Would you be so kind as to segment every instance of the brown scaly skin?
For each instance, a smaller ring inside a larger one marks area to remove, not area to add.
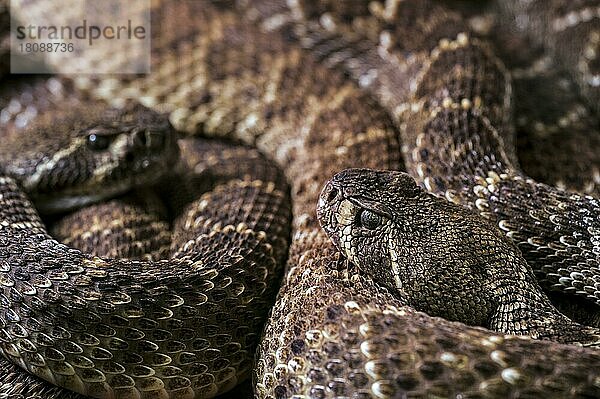
[[[218,298],[226,292],[226,288],[221,289],[217,288],[213,289],[211,280],[214,280],[216,285],[223,284],[231,279],[235,276],[236,283],[230,287],[238,290],[245,285],[243,283],[249,284],[248,288],[240,298],[242,303],[246,303],[252,299],[252,309],[248,308],[244,305],[235,306],[234,301],[227,304],[227,311],[231,311],[232,306],[237,317],[233,323],[240,323],[240,330],[236,334],[241,334],[241,336],[235,338],[231,337],[233,342],[214,343],[214,354],[219,356],[216,360],[205,359],[208,361],[207,369],[201,368],[196,372],[189,366],[194,367],[194,362],[186,366],[182,365],[182,378],[177,379],[183,383],[187,380],[194,381],[194,385],[183,384],[179,390],[175,390],[173,385],[167,385],[163,389],[160,384],[156,386],[157,393],[165,395],[166,389],[173,389],[172,395],[177,395],[182,394],[184,398],[193,394],[192,388],[198,390],[197,394],[201,396],[212,395],[217,394],[219,389],[226,389],[234,384],[236,380],[235,369],[239,367],[241,373],[249,371],[251,363],[247,353],[236,346],[239,345],[252,345],[251,342],[256,342],[257,336],[251,332],[256,331],[260,326],[260,319],[256,319],[252,315],[261,309],[265,312],[268,308],[267,303],[261,303],[259,297],[255,294],[256,290],[265,290],[266,287],[273,287],[276,283],[262,284],[260,278],[269,271],[264,266],[257,269],[255,271],[243,272],[236,268],[236,263],[234,263],[230,271],[226,268],[220,271],[213,271],[218,276],[206,276],[211,278],[198,281],[193,286],[204,286],[203,294],[194,303],[192,300],[193,293],[189,294],[183,293],[181,296],[186,303],[193,303],[200,313],[199,315],[206,314],[206,320],[211,324],[206,324],[206,321],[202,322],[203,328],[223,329],[223,327],[219,327],[219,321],[212,319],[222,312],[219,312],[220,306]],[[243,258],[240,262],[255,262],[260,265],[269,265],[267,260],[261,257],[260,252],[262,250],[268,253],[268,248],[265,243],[260,243],[263,239],[259,236],[257,239],[251,240],[252,234],[247,232],[246,227],[240,228],[238,233],[233,226],[230,231],[226,228],[222,231],[215,231],[211,233],[210,223],[206,233],[205,245],[209,248],[214,249],[217,242],[224,240],[223,236],[229,236],[232,243],[237,249],[243,251]],[[152,291],[157,288],[149,289],[142,286],[152,283],[148,279],[151,268],[147,265],[139,265],[134,263],[122,261],[110,262],[117,265],[109,268],[103,268],[95,273],[102,279],[105,269],[109,276],[104,279],[112,279],[118,272],[119,268],[126,271],[120,279],[121,289],[126,291],[131,289],[128,282],[131,278],[135,285],[142,284],[140,296],[146,301],[152,301]],[[144,308],[144,313],[149,318],[143,318],[138,322],[134,320],[128,321],[127,319],[122,320],[135,329],[130,331],[137,331],[144,327],[140,324],[145,320],[158,317],[166,319],[159,324],[160,328],[153,327],[155,334],[167,334],[167,330],[180,336],[184,333],[186,324],[190,324],[200,323],[195,317],[187,318],[183,318],[179,316],[179,312],[174,313],[172,317],[168,317],[167,309],[146,305]],[[113,389],[122,384],[116,380],[116,376],[108,380],[106,384],[96,384],[90,383],[83,385],[77,382],[63,379],[60,374],[54,374],[57,369],[58,365],[47,359],[48,363],[49,361],[47,370],[43,375],[57,385],[62,385],[82,392],[93,397],[101,397],[109,394]],[[81,258],[72,256],[77,252],[69,251],[67,256],[66,248],[59,245],[52,245],[52,241],[45,240],[40,242],[40,245],[54,247],[53,252],[52,260],[56,262],[61,262],[61,266],[73,268],[80,262],[87,263]],[[74,320],[65,326],[77,336],[80,334],[79,330],[83,329],[95,336],[100,333],[100,324],[89,317],[82,314],[76,317],[80,320],[85,320],[85,324],[80,325]],[[112,355],[115,361],[122,364],[125,360],[125,356],[133,356],[143,350],[136,344],[135,337],[129,338],[124,334],[126,330],[122,330],[122,327],[117,327],[116,330],[118,335],[122,336],[128,343],[129,350],[125,351],[121,350]],[[176,284],[177,279],[176,275],[189,275],[189,269],[193,262],[204,262],[210,259],[206,257],[211,253],[200,254],[205,255],[197,258],[187,255],[184,250],[183,258],[189,260],[186,267],[177,271],[173,271],[173,275],[171,284]],[[14,245],[22,245],[26,248],[36,245],[37,241],[33,242],[25,236],[22,231],[12,231],[10,247],[15,248]],[[233,251],[226,245],[222,245],[220,253],[214,250],[211,255],[226,262],[229,256],[236,256],[241,257],[241,255]],[[215,361],[218,361],[221,351],[225,351],[222,356],[227,357],[232,356],[231,363],[233,367],[217,368]],[[169,352],[167,348],[162,346],[168,344],[168,341],[163,344],[159,343],[159,353],[163,352],[165,355],[155,354],[160,357],[154,360],[148,357],[144,361],[147,365],[151,365],[162,358]],[[120,397],[134,397],[136,389],[132,387],[128,388],[124,388],[114,391],[114,393],[119,393]],[[160,294],[154,294],[155,300],[159,303],[166,303],[172,294],[167,292]],[[204,347],[196,349],[189,347],[190,356],[200,356],[204,359],[204,353],[208,355]],[[101,359],[95,359],[96,355],[93,353],[86,355],[92,357],[100,370],[106,370]],[[171,320],[176,323],[181,323],[184,328],[175,330],[166,325]],[[160,268],[160,275],[164,275],[165,271],[169,270],[168,263],[164,262],[156,266]],[[6,197],[17,190],[16,186],[9,186],[9,190],[3,190],[2,194]],[[137,371],[125,369],[122,373],[123,377],[132,383],[136,380],[130,380],[126,375],[132,373],[137,373]],[[150,377],[136,376],[138,383],[143,384],[147,388],[149,388],[145,380]],[[84,306],[88,315],[94,316],[94,311],[84,302],[79,302]],[[14,362],[20,362],[20,358],[17,351],[16,353],[11,351],[13,355],[9,358]],[[205,341],[209,344],[214,339],[221,339],[221,336],[216,336],[211,338],[210,332],[206,331],[209,339]],[[89,349],[93,351],[95,346],[98,345],[97,351],[106,346],[100,342]],[[42,344],[35,337],[31,337],[34,346]],[[6,251],[6,246],[10,244],[3,239],[3,251]],[[245,332],[241,327],[246,322],[249,330]],[[68,363],[75,363],[78,361],[74,358],[71,360],[67,355]],[[26,202],[15,203],[15,205],[20,204],[24,206],[32,206]],[[17,306],[17,311],[25,307],[25,303]],[[99,259],[90,258],[88,262],[99,262]],[[204,339],[198,337],[197,343],[204,342]],[[204,314],[203,310],[209,307],[212,309]],[[5,213],[2,220],[10,220]],[[234,344],[238,339],[242,339],[241,344]],[[183,359],[173,361],[175,366],[179,361],[183,362]],[[33,369],[38,374],[44,370],[37,369]],[[202,327],[197,334],[204,334]],[[88,378],[87,373],[79,378]],[[271,199],[270,203],[271,207],[275,203]],[[248,243],[250,247],[244,247],[244,243]],[[18,267],[13,262],[13,270]],[[165,380],[175,382],[170,377]],[[100,266],[104,266],[105,262],[100,262]],[[259,273],[254,278],[253,274],[254,272]],[[203,198],[206,200],[210,203],[210,198]],[[50,309],[55,305],[49,303]],[[38,315],[34,318],[41,321]],[[5,227],[4,231],[8,231],[9,227]],[[65,336],[65,344],[69,341]],[[152,378],[147,382],[156,381]],[[238,267],[242,266],[238,260]],[[39,262],[44,262],[43,257]],[[118,307],[118,304],[113,303],[113,305]],[[259,246],[256,250],[253,246]],[[231,271],[234,275],[228,275]],[[144,282],[144,276],[148,276]],[[63,282],[62,287],[67,286]],[[134,305],[137,299],[133,299]],[[225,331],[231,331],[229,327]],[[35,261],[31,260],[30,265]],[[135,304],[134,307],[130,310],[135,310]],[[76,313],[77,310],[70,310]],[[38,254],[41,249],[37,249]],[[58,285],[58,283],[53,283],[53,285]],[[163,309],[163,313],[158,313]],[[163,372],[168,372],[165,368]],[[200,227],[207,226],[202,224]],[[225,255],[227,257],[219,258]],[[106,292],[104,296],[109,295]],[[132,292],[131,296],[135,297]],[[208,299],[202,300],[203,297]],[[54,344],[58,345],[59,341]],[[222,322],[226,322],[227,318]],[[161,375],[157,373],[157,377]],[[78,262],[74,264],[71,262]]]
[[[0,361],[0,376],[2,376],[0,384],[0,398],[5,399],[84,399],[85,397],[56,386],[25,372],[19,367],[2,358]]]
[[[87,100],[79,95],[73,90],[72,85],[55,77],[49,77],[12,75],[10,79],[5,79],[0,87],[0,137],[4,139],[14,134],[18,134],[37,119],[39,114],[55,112],[60,113],[68,108],[79,107]]]
[[[596,0],[578,0],[565,2],[558,0],[498,0],[505,17],[512,19],[514,28],[524,32],[537,42],[545,46],[551,53],[565,68],[577,83],[581,93],[587,100],[589,105],[597,115],[600,112],[600,3]]]
[[[565,189],[598,197],[600,193],[600,154],[596,149],[600,147],[600,121],[597,115],[591,111],[580,94],[576,83],[558,64],[549,51],[516,30],[510,18],[505,18],[498,10],[498,1],[478,2],[464,0],[443,2],[448,6],[458,9],[462,16],[468,19],[470,28],[479,36],[485,38],[493,44],[495,52],[504,63],[512,76],[514,95],[514,116],[517,153],[519,164],[525,173],[537,181]]]
[[[258,336],[278,284],[280,267],[289,235],[289,207],[286,187],[277,187],[276,183],[242,177],[222,184],[190,205],[179,225],[173,247],[173,259],[156,262],[103,259],[68,248],[50,238],[31,204],[10,176],[0,178],[2,233],[0,255],[6,290],[14,290],[10,307],[2,310],[3,354],[13,362],[48,381],[92,397],[136,398],[143,391],[157,397],[180,398],[214,396],[229,389],[249,374]],[[129,131],[145,131],[148,110],[139,109],[131,118],[123,118],[115,141],[139,137]],[[54,116],[35,124],[23,144],[35,143],[34,134],[39,133],[38,139],[45,137],[48,120],[55,126],[71,126],[72,117],[61,118]],[[47,163],[47,175],[59,179],[78,165],[79,158],[69,158],[73,163]],[[21,320],[36,324],[36,331],[22,335]],[[70,139],[74,130],[68,129],[55,131]],[[98,162],[94,171],[106,171],[108,163]],[[110,146],[97,152],[107,156],[114,150]],[[23,337],[27,337],[27,352],[20,350]],[[36,274],[35,278],[21,280],[24,272]],[[6,167],[17,172],[14,157]],[[89,118],[73,122],[88,127]],[[152,146],[153,137],[146,137],[145,144]],[[212,213],[219,210],[218,219]]]
[[[471,2],[446,2],[450,6],[458,6],[461,13],[468,16],[471,28],[479,35],[491,41],[497,53],[510,71],[513,79],[517,152],[519,163],[524,173],[537,181],[568,190],[598,197],[600,188],[600,138],[599,117],[589,109],[581,97],[574,81],[556,65],[556,60],[541,46],[534,41],[515,32],[512,22],[498,13],[497,2],[488,2],[487,7],[474,10]],[[600,326],[600,306],[578,298],[565,299],[564,294],[553,290],[548,295],[561,312],[585,325]]]
[[[368,278],[342,258],[327,236],[319,230],[298,230],[292,247],[289,262],[290,268],[261,343],[255,381],[258,398],[290,398],[294,395],[311,395],[334,399],[335,395],[362,398],[426,397],[430,396],[451,397],[515,398],[524,396],[557,398],[595,396],[599,393],[594,381],[597,377],[600,358],[598,351],[512,336],[497,335],[485,330],[428,316],[406,306],[386,290],[378,287]]]
[[[183,137],[178,140],[180,152],[180,160],[175,173],[171,174],[161,186],[163,200],[169,205],[172,218],[178,217],[182,212],[185,206],[199,195],[212,189],[216,186],[233,179],[254,180],[258,179],[275,183],[276,187],[287,187],[287,182],[280,168],[274,168],[272,162],[256,149],[250,146],[241,144],[233,145],[229,142],[215,139],[210,140],[194,137]]]
[[[323,57],[325,63],[340,65],[367,90],[371,91],[396,119],[401,132],[407,170],[416,180],[430,191],[477,210],[487,219],[494,220],[503,231],[516,242],[544,289],[558,291],[568,296],[576,295],[592,304],[599,304],[600,294],[595,285],[598,273],[598,240],[600,205],[597,199],[567,192],[533,181],[523,174],[517,166],[512,125],[512,87],[509,74],[488,43],[469,37],[468,28],[459,15],[433,2],[391,2],[371,8],[376,17],[363,24],[353,23],[353,27],[366,26],[361,32],[380,42],[367,45],[370,39],[357,38],[343,22],[335,26],[333,33],[323,33],[309,23],[309,33],[313,37],[304,44],[319,51],[340,34],[335,29],[344,34],[346,41],[362,41],[361,49],[373,47],[357,55],[340,46]],[[407,36],[419,38],[415,43],[402,39]]]
[[[225,11],[216,12],[206,3],[177,2],[164,5],[172,11],[162,21],[164,31],[152,29],[168,41],[169,32],[180,34],[181,30],[167,28],[195,26],[204,37],[192,46],[185,35],[180,37],[181,45],[166,51],[149,77],[142,77],[131,86],[126,82],[101,90],[89,85],[91,93],[118,102],[129,95],[138,96],[148,105],[171,110],[170,118],[177,126],[191,133],[201,129],[212,135],[231,135],[255,144],[283,164],[292,184],[294,199],[294,235],[287,275],[260,344],[255,374],[257,397],[289,397],[294,394],[333,396],[335,392],[362,397],[377,396],[384,397],[470,394],[474,396],[500,397],[535,396],[556,397],[598,395],[597,380],[600,358],[595,350],[497,334],[417,313],[384,290],[378,289],[370,279],[347,263],[317,226],[314,211],[320,188],[336,172],[349,167],[396,169],[400,167],[397,133],[385,112],[338,73],[320,66],[315,58],[292,46],[279,36],[264,34],[239,22],[239,18]],[[173,76],[192,76],[192,91],[188,79],[182,82]]]
[[[98,256],[137,259],[158,259],[170,257],[171,235],[167,226],[156,220],[164,217],[164,211],[151,191],[146,189],[108,202],[90,206],[74,212],[58,221],[52,231],[54,237],[67,244],[82,251]],[[286,186],[285,181],[279,169],[253,148],[221,141],[196,138],[185,138],[178,141],[181,152],[182,169],[177,172],[178,193],[168,192],[168,201],[179,203],[192,201],[195,197],[213,189],[217,185],[233,180],[242,180],[251,181],[261,178],[266,181],[275,182],[276,186]],[[18,392],[24,396],[39,395],[46,399],[67,399],[76,396],[59,389],[50,389],[50,384],[41,382],[34,377],[17,371],[14,367],[5,372],[24,383],[13,388],[11,392]],[[219,398],[250,398],[252,390],[250,379]],[[192,206],[189,213],[178,217],[178,224],[193,223],[199,215]],[[274,252],[287,249],[286,243],[278,243],[273,246]],[[174,229],[177,235],[181,235],[182,229],[180,225]],[[0,367],[10,367],[9,362],[2,362]],[[169,176],[169,182],[176,176]],[[190,193],[181,193],[187,189]],[[4,391],[0,388],[0,397]],[[108,212],[112,216],[106,218]],[[176,251],[176,241],[173,246]]]
[[[600,345],[600,330],[585,327],[570,320],[555,309],[536,281],[532,271],[509,238],[470,210],[437,197],[418,187],[413,179],[405,173],[362,169],[350,169],[337,174],[326,184],[320,197],[317,213],[321,225],[341,252],[376,281],[388,287],[411,306],[430,315],[483,327],[505,334],[528,335],[534,338],[596,346]]]
[[[133,193],[126,196],[98,204],[89,206],[65,216],[51,226],[50,232],[53,237],[66,245],[97,256],[117,258],[156,260],[169,258],[171,242],[171,235],[168,222],[161,218],[157,211],[152,211],[154,204],[161,205],[161,199],[152,191],[147,189],[138,194]],[[148,202],[148,207],[143,203]]]
[[[556,186],[562,189],[596,197],[600,196],[600,156],[595,149],[600,147],[600,134],[598,118],[589,110],[578,96],[574,82],[568,76],[552,69],[538,71],[535,65],[533,68],[512,70],[515,92],[515,120],[517,128],[517,150],[521,167],[530,176],[537,181]],[[546,98],[545,107],[536,106],[535,98]],[[547,63],[548,59],[545,55],[540,64]]]
[[[52,232],[54,237],[74,248],[96,256],[135,259],[158,259],[170,257],[171,237],[168,226],[158,220],[166,215],[160,206],[160,202],[148,188],[108,202],[89,206],[74,212],[59,220],[54,226]],[[204,192],[209,191],[216,185],[239,179],[251,181],[261,177],[278,185],[285,185],[279,170],[263,156],[254,149],[241,145],[234,146],[229,143],[192,138],[179,140],[183,160],[188,173],[179,179],[188,185],[194,191],[188,200]],[[83,397],[52,385],[20,370],[4,359],[0,360],[0,399],[9,394],[11,399],[72,399]],[[228,397],[235,398],[248,397],[253,388],[248,384],[244,384],[230,393]],[[179,217],[178,223],[194,223],[198,215],[197,212]],[[287,247],[284,241],[274,246],[274,250]],[[175,228],[176,232],[181,234],[182,228]]]

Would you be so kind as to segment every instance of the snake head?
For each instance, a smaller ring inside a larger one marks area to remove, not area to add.
[[[390,245],[409,228],[406,223],[415,218],[417,214],[412,214],[411,209],[416,209],[416,205],[423,193],[412,178],[405,173],[364,169],[348,169],[337,174],[325,184],[320,196],[317,208],[317,216],[322,227],[336,246],[347,258],[361,269],[376,277],[377,281],[384,282],[402,293],[402,274],[398,269],[397,257],[401,255]],[[398,223],[400,218],[404,218],[404,223]]]
[[[102,200],[125,192],[135,187],[155,182],[173,168],[178,158],[178,149],[174,131],[166,117],[140,105],[129,104],[119,110],[96,104],[67,110],[54,115],[42,115],[38,121],[20,134],[11,136],[7,141],[0,144],[0,162],[11,176],[17,179],[42,213],[62,212]]]
[[[495,304],[494,291],[489,285],[493,283],[494,267],[506,267],[495,263],[494,251],[507,248],[506,240],[469,210],[436,197],[419,187],[409,175],[399,172],[362,169],[349,169],[339,173],[327,182],[320,195],[317,211],[318,218],[322,227],[340,251],[361,270],[418,309],[434,315],[479,325],[485,325]]]

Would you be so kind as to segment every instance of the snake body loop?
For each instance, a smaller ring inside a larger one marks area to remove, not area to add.
[[[378,100],[394,117],[400,131],[407,170],[424,188],[453,202],[472,208],[485,218],[493,221],[517,244],[544,288],[574,298],[586,312],[597,315],[600,293],[595,286],[598,273],[598,236],[600,207],[597,198],[569,192],[533,181],[520,170],[516,157],[514,131],[512,124],[513,91],[510,74],[502,62],[495,56],[492,44],[472,36],[466,23],[458,14],[440,4],[427,2],[419,6],[411,2],[387,2],[385,8],[374,7],[375,15],[365,30],[353,34],[347,21],[353,19],[332,8],[324,7],[338,24],[327,32],[315,22],[306,25],[312,39],[305,46],[324,52],[328,44],[342,35],[346,41],[359,41],[368,51],[362,54],[348,53],[343,46],[323,54],[324,60],[344,69]],[[420,45],[401,39],[408,33],[419,38]],[[310,15],[311,4],[305,4],[304,14]],[[594,22],[589,28],[592,33],[599,29]],[[428,23],[424,22],[429,15],[437,15]],[[361,15],[355,16],[357,26]],[[573,34],[571,40],[576,41],[577,35]]]
[[[0,253],[3,287],[2,298],[7,306],[2,309],[2,354],[12,362],[51,383],[91,397],[128,398],[148,397],[183,398],[212,396],[232,388],[250,372],[258,334],[275,292],[289,235],[290,206],[285,182],[260,155],[249,158],[257,168],[245,171],[237,158],[229,170],[215,170],[210,182],[217,186],[187,206],[175,227],[170,258],[156,261],[100,258],[68,247],[50,238],[34,207],[12,176],[5,171],[0,179],[0,217],[1,223]],[[37,164],[36,170],[50,171],[46,176],[59,178],[78,164],[54,162],[56,156],[48,163]],[[206,167],[209,161],[201,158],[211,152],[222,155],[227,148],[199,142],[188,145]],[[187,156],[188,165],[197,180],[202,180],[199,161]],[[23,132],[32,140],[43,131],[45,120]],[[80,119],[91,126],[85,129],[84,139],[98,131],[96,120]],[[115,143],[128,135],[119,130],[114,139]],[[132,178],[146,175],[131,168]],[[189,182],[192,189],[201,190],[202,185]],[[133,129],[146,127],[138,120]],[[105,164],[99,161],[94,176]],[[73,151],[80,140],[75,135]],[[144,145],[153,146],[148,137]],[[62,126],[60,119],[52,121]]]

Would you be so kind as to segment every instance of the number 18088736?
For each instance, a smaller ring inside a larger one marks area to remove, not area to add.
[[[40,43],[34,42],[28,42],[26,43],[19,43],[18,48],[20,52],[25,53],[51,52],[59,52],[63,53],[68,52],[74,52],[74,43],[67,43],[63,42],[59,43],[45,42]]]

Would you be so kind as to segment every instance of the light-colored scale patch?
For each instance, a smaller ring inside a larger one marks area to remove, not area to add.
[[[348,136],[341,147],[336,148],[344,153],[348,151],[348,148],[355,146],[359,146],[364,143],[374,142],[375,140],[389,137],[388,132],[382,129],[377,128],[373,127],[369,127],[366,133],[360,133],[356,135],[352,136]],[[340,150],[340,148],[345,148],[345,150]]]
[[[417,135],[415,142],[415,147],[409,152],[409,147],[403,147],[403,153],[410,157],[415,163],[414,169],[418,177],[419,181],[424,183],[427,189],[431,191],[432,185],[428,175],[430,170],[428,163],[421,161],[420,150],[426,147],[426,134],[422,132]],[[455,102],[448,98],[444,100],[442,106],[432,109],[425,124],[436,118],[438,113],[443,109],[460,109],[467,110],[471,108],[477,108],[481,107],[481,99],[476,96],[473,100],[463,99],[459,102]],[[497,151],[499,151],[501,157],[505,162],[507,168],[513,168],[512,163],[505,150],[504,139],[494,127],[488,117],[482,114],[478,114],[480,119],[494,139],[498,141]],[[461,201],[451,190],[447,190],[445,196],[450,201],[456,203]],[[460,156],[460,152],[455,148],[456,156]],[[497,176],[496,172],[490,172]],[[404,126],[405,130],[408,127]]]
[[[105,157],[102,164],[93,171],[92,179],[95,181],[101,181],[113,170],[121,164],[115,161],[111,161],[108,157]],[[121,154],[124,154],[127,150],[129,137],[124,134],[116,138],[116,139],[112,144],[110,148],[111,153],[115,159],[119,159]]]
[[[472,99],[466,98],[462,98],[458,103],[449,97],[444,98],[441,105],[436,107],[430,108],[429,113],[429,118],[435,118],[442,110],[447,109],[457,110],[460,109],[465,110],[474,109],[476,110],[481,108],[483,103],[481,97],[477,96]],[[421,101],[417,103],[413,103],[413,106],[410,107],[410,112],[414,114],[421,112],[424,102],[425,101]]]
[[[565,30],[576,26],[582,23],[588,22],[593,19],[600,18],[600,6],[596,7],[586,7],[576,11],[572,11],[565,15],[557,18],[552,22],[552,27],[555,32],[560,32]]]
[[[367,88],[373,84],[377,79],[378,77],[378,73],[376,69],[370,69],[364,74],[360,76],[358,82],[359,86],[363,88]]]
[[[503,109],[510,110],[512,106],[512,83],[511,74],[500,59],[496,56],[491,48],[486,43],[476,39],[470,38],[467,33],[462,32],[458,34],[455,40],[441,39],[438,45],[431,51],[429,56],[419,72],[411,82],[410,89],[413,94],[417,92],[420,87],[427,79],[428,74],[435,61],[439,59],[442,54],[466,47],[470,45],[475,46],[483,52],[487,58],[491,60],[501,73],[504,78],[505,84],[504,86]],[[483,105],[481,99],[475,98],[473,102],[464,104],[461,103],[461,107],[474,105],[479,108]],[[508,120],[510,112],[507,112],[505,118]],[[445,105],[451,106],[452,102]]]
[[[557,133],[576,125],[583,119],[589,116],[589,111],[581,104],[576,104],[562,115],[558,116],[553,124],[547,124],[540,121],[536,121],[533,126],[533,130],[536,135],[540,137],[546,137],[549,135]],[[519,120],[518,124],[522,126],[528,122]]]
[[[523,377],[522,373],[517,369],[515,368],[507,368],[502,371],[501,376],[503,380],[512,385],[514,385],[518,384]]]
[[[379,2],[371,2],[369,5],[369,9],[371,13],[379,18],[388,22],[392,22],[393,19],[397,14],[398,7],[402,0],[393,0],[391,1],[385,1],[383,5]]]
[[[323,28],[330,32],[334,32],[337,28],[337,24],[331,13],[326,12],[326,13],[321,14],[319,18],[319,22]]]
[[[83,259],[82,262],[82,266],[88,268],[101,268],[110,266],[108,262],[99,257],[93,256],[95,257],[93,257],[89,259]]]
[[[357,211],[356,206],[349,201],[344,199],[341,202],[339,206],[338,211],[336,214],[336,219],[340,225],[346,226],[351,225],[356,215]]]
[[[425,80],[428,73],[433,64],[439,59],[442,54],[454,51],[460,48],[464,48],[472,42],[468,35],[465,33],[459,33],[454,41],[446,38],[441,39],[436,47],[431,50],[429,56],[416,76],[411,80],[410,87],[411,93],[414,94]]]
[[[600,75],[592,73],[590,69],[590,64],[597,60],[600,55],[599,53],[600,49],[600,31],[596,30],[589,33],[588,38],[578,63],[578,68],[584,77],[586,83],[593,87],[600,87]]]
[[[75,138],[67,148],[57,151],[49,161],[39,164],[33,174],[24,180],[22,184],[25,189],[32,189],[37,186],[39,182],[46,173],[54,168],[58,162],[69,157],[73,153],[78,150],[81,146],[85,144],[85,138]]]
[[[356,259],[356,249],[351,246],[350,238],[352,234],[352,229],[355,218],[358,211],[357,207],[349,201],[344,199],[340,203],[339,207],[335,213],[335,217],[341,228],[340,237],[340,243],[347,258],[352,259]]]
[[[261,24],[261,29],[262,29],[268,32],[275,31],[284,25],[288,24],[288,23],[295,18],[291,18],[287,13],[280,13],[272,16],[263,20]],[[249,17],[252,18],[251,14]],[[256,17],[259,18],[258,14]]]
[[[33,121],[40,112],[40,108],[44,108],[48,104],[42,105],[34,99],[34,94],[38,95],[37,88],[33,91],[27,90],[23,93],[12,98],[4,107],[0,109],[0,126],[7,130],[12,122],[17,129],[23,129]],[[55,78],[50,78],[44,83],[43,88],[45,94],[51,97],[53,102],[58,102],[65,99],[65,91],[61,81]]]
[[[1,226],[10,227],[11,229],[24,230],[31,230],[31,229],[43,227],[43,226],[38,223],[34,223],[27,221],[25,222],[16,222],[14,223],[2,222]]]
[[[482,206],[488,207],[487,202],[487,196],[494,194],[498,189],[498,185],[503,181],[508,180],[512,177],[508,174],[504,173],[499,174],[493,171],[489,171],[487,177],[475,176],[477,184],[473,186],[473,191],[478,198],[476,201],[485,201],[485,205],[481,202]]]
[[[226,191],[228,186],[236,185],[235,186],[244,188],[247,187],[252,187],[256,188],[263,187],[266,192],[270,194],[272,193],[278,196],[283,197],[285,193],[275,188],[274,182],[270,182],[266,183],[261,180],[253,180],[249,181],[245,180],[235,180],[228,184],[222,185],[217,187],[213,192],[217,193],[220,192]]]
[[[525,68],[515,68],[510,71],[514,79],[527,79],[534,78],[539,75],[543,74],[551,70],[554,65],[552,57],[548,55],[544,55],[537,59]]]
[[[391,382],[386,380],[379,380],[371,385],[371,391],[375,396],[376,398],[381,399],[389,399],[393,398],[395,393],[395,389]]]
[[[399,261],[399,256],[396,250],[393,240],[388,240],[388,249],[390,257],[390,262],[392,269],[392,273],[394,277],[394,281],[397,289],[402,290],[403,285],[400,278]]]
[[[486,13],[482,15],[476,15],[468,19],[468,23],[471,30],[479,36],[489,36],[495,27],[496,23],[496,16],[491,13]]]
[[[343,238],[342,243],[346,257],[359,264],[357,256],[357,252],[356,248],[352,246],[352,244],[350,240],[344,240]],[[344,230],[343,232],[343,236],[346,237],[351,237],[351,226],[347,226]]]

